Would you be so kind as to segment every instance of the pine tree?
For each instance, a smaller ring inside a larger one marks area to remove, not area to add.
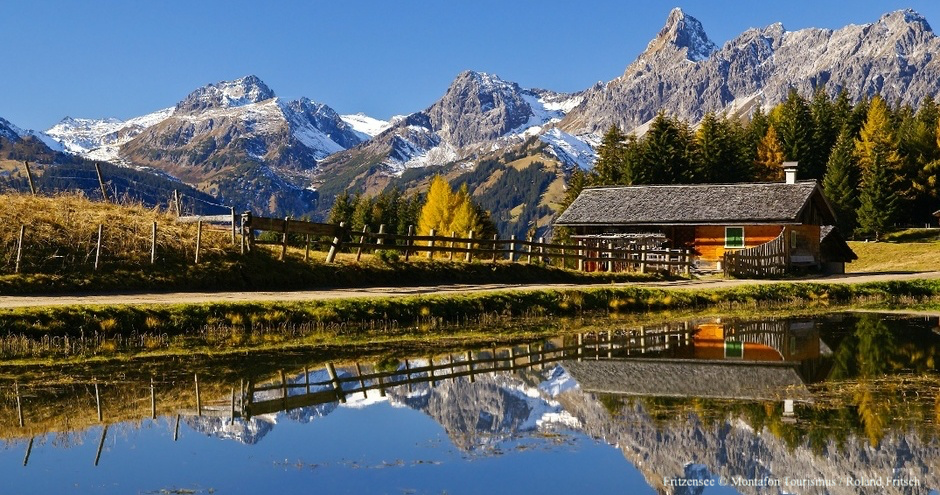
[[[354,209],[350,221],[345,225],[353,231],[361,231],[364,226],[368,225],[370,229],[374,229],[373,223],[372,210],[374,201],[372,197],[368,197],[358,193],[354,199]]]
[[[888,166],[888,160],[877,156],[872,158],[863,176],[859,199],[860,206],[858,210],[858,230],[863,233],[874,234],[876,240],[880,239],[881,235],[887,231],[893,223],[897,209],[897,197],[891,187],[892,175]]]
[[[835,107],[825,91],[825,86],[820,86],[816,91],[809,107],[813,122],[812,150],[810,155],[811,159],[809,163],[805,164],[810,169],[807,176],[811,178],[822,179],[825,175],[827,163],[840,131],[841,127],[836,125]],[[801,168],[805,165],[800,163]]]
[[[342,222],[349,226],[351,220],[354,208],[354,205],[348,191],[344,191],[337,196],[330,211],[328,219],[328,223],[337,225]]]
[[[660,112],[654,120],[643,142],[640,161],[637,168],[634,172],[634,183],[653,184],[671,184],[691,182],[693,176],[692,161],[694,154],[694,140],[688,124],[677,119],[666,117],[664,112]]]
[[[783,175],[782,164],[784,160],[784,152],[781,144],[777,136],[775,127],[771,124],[762,140],[758,143],[757,150],[757,158],[754,165],[754,176],[755,180],[765,182],[778,182],[783,179]]]
[[[835,210],[838,228],[846,236],[851,236],[856,226],[856,210],[858,206],[857,190],[858,186],[858,171],[855,165],[854,150],[854,141],[847,127],[840,132],[828,161],[827,171],[822,184],[825,194]]]
[[[877,238],[892,225],[898,208],[897,186],[901,167],[901,157],[898,151],[897,142],[892,130],[889,112],[886,103],[876,95],[870,103],[866,120],[855,143],[855,155],[861,169],[861,188],[859,194],[858,226],[861,232],[874,234]]]
[[[710,112],[705,115],[695,135],[695,174],[693,178],[694,182],[717,183],[729,183],[749,180],[752,173],[750,167],[744,128],[739,124],[726,118],[718,118]]]
[[[597,159],[594,166],[594,173],[599,184],[613,185],[618,184],[629,184],[631,180],[625,166],[625,143],[626,137],[616,125],[611,125],[597,149]]]
[[[432,178],[425,203],[421,210],[418,225],[418,235],[428,235],[433,228],[437,233],[448,232],[453,218],[454,199],[451,187],[441,175],[436,175]]]
[[[796,161],[800,163],[799,176],[809,178],[822,178],[822,164],[815,158],[813,150],[813,138],[814,128],[812,116],[806,102],[795,89],[791,88],[786,101],[779,107],[778,116],[776,123],[778,138],[783,150],[785,161]]]

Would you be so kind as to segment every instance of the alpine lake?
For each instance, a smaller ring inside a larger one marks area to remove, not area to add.
[[[328,358],[295,353],[249,353],[232,362],[190,362],[177,358],[84,372],[80,368],[67,377],[36,372],[26,379],[0,381],[0,494],[96,493],[107,494],[364,493],[417,494],[570,493],[837,494],[860,493],[939,494],[940,483],[940,320],[935,316],[842,312],[813,317],[705,318],[638,326],[610,320],[595,322],[592,331],[498,347],[451,349],[432,355],[376,357],[375,353]]]

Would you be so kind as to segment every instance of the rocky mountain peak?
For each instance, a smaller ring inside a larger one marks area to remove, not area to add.
[[[700,21],[688,15],[681,9],[677,7],[671,11],[664,26],[653,40],[648,44],[647,52],[658,51],[668,46],[678,50],[686,49],[686,58],[693,61],[698,61],[706,59],[719,48],[708,38]]]
[[[911,9],[906,9],[884,14],[878,21],[887,27],[892,31],[904,31],[911,30],[917,32],[932,32],[930,25],[922,15]]]
[[[459,148],[474,142],[492,140],[527,122],[533,111],[523,96],[521,88],[515,83],[505,81],[494,75],[472,71],[465,71],[460,73],[440,100],[427,110],[432,125],[430,129],[440,132],[445,141]]]
[[[225,108],[242,106],[267,100],[276,97],[275,93],[257,76],[249,75],[233,81],[224,81],[207,85],[192,92],[176,106],[177,111],[184,112],[196,112],[216,108]]]

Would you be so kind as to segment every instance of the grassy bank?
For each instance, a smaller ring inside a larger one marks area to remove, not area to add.
[[[173,352],[223,352],[295,342],[299,345],[340,345],[346,342],[358,344],[406,339],[445,339],[457,332],[472,332],[474,326],[504,324],[510,332],[512,321],[529,318],[606,314],[625,315],[712,310],[749,311],[787,307],[820,308],[847,304],[889,306],[937,303],[940,296],[940,280],[915,280],[909,281],[857,284],[770,284],[711,290],[655,289],[632,287],[615,287],[599,289],[530,291],[386,298],[368,298],[280,303],[225,303],[194,305],[26,308],[0,311],[0,356],[8,359],[52,357],[61,358],[122,354]]]
[[[886,235],[883,242],[849,242],[850,246],[860,259],[846,265],[847,271],[854,272],[915,271],[929,271],[940,270],[940,229],[910,229]]]

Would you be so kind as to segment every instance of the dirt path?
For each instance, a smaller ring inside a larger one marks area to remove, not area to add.
[[[231,302],[298,301],[364,297],[394,297],[436,294],[458,294],[475,292],[610,287],[614,284],[482,284],[478,285],[454,285],[403,287],[347,288],[304,291],[239,291],[205,292],[130,293],[88,294],[71,294],[40,296],[0,296],[0,308],[9,308],[66,305],[127,305]],[[768,280],[739,280],[709,279],[615,284],[621,286],[632,286],[683,289],[708,289],[760,284],[813,282],[830,283],[859,283],[877,281],[923,279],[940,279],[940,271],[911,273],[894,272],[876,273],[859,273],[782,281]]]

